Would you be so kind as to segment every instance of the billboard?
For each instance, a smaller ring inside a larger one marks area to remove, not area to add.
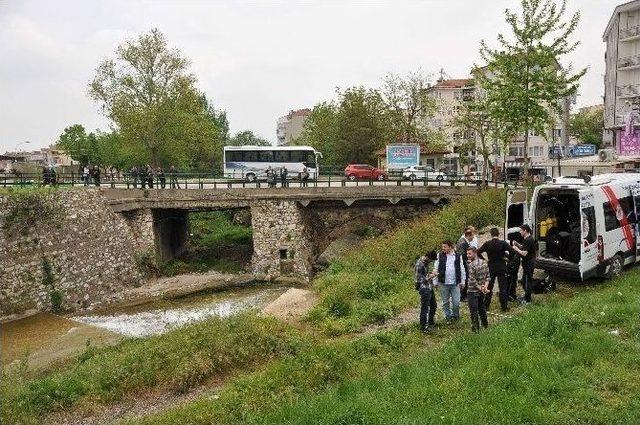
[[[569,148],[569,156],[576,157],[587,156],[591,156],[596,154],[596,146],[592,144],[581,144]]]
[[[419,165],[420,161],[420,148],[418,144],[408,144],[406,145],[388,145],[386,148],[386,157],[387,169],[402,169],[413,166]]]

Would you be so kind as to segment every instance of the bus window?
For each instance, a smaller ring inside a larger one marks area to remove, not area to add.
[[[274,152],[275,162],[277,162],[284,163],[289,162],[290,154],[289,156],[290,151],[276,151]]]
[[[243,153],[240,151],[228,151],[226,155],[226,160],[229,161],[235,162],[239,162],[243,161]]]
[[[308,167],[315,168],[316,166],[316,157],[315,153],[311,152],[306,152],[306,156],[305,165]]]
[[[274,152],[269,150],[270,151],[260,151],[258,155],[259,159],[259,162],[273,162],[274,160]]]
[[[303,151],[292,151],[290,152],[291,156],[291,162],[300,163],[304,162],[305,160],[305,152]]]
[[[257,162],[258,160],[258,151],[244,151],[243,154],[243,160],[246,162]]]

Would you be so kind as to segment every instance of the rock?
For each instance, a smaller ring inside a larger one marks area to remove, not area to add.
[[[317,301],[317,298],[314,292],[309,290],[296,288],[291,288],[263,309],[262,313],[266,315],[272,316],[285,321],[298,321],[307,313],[311,310]]]

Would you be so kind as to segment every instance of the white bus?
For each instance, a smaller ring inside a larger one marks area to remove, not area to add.
[[[310,179],[316,179],[318,175],[318,159],[323,156],[311,146],[225,146],[223,157],[224,168],[223,173],[226,178],[246,179],[248,182],[266,178],[266,171],[269,166],[276,171],[283,167],[287,169],[289,178],[297,178],[306,166]]]

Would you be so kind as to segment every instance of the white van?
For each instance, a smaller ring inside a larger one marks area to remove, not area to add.
[[[519,226],[525,223],[531,226],[534,238],[539,242],[535,266],[554,276],[585,280],[594,276],[614,277],[620,273],[624,265],[640,261],[640,239],[638,235],[637,219],[640,208],[640,173],[623,173],[619,174],[603,174],[583,179],[562,177],[536,187],[531,198],[531,207],[527,207],[527,189],[508,189],[507,194],[505,233],[507,240],[519,240]]]

